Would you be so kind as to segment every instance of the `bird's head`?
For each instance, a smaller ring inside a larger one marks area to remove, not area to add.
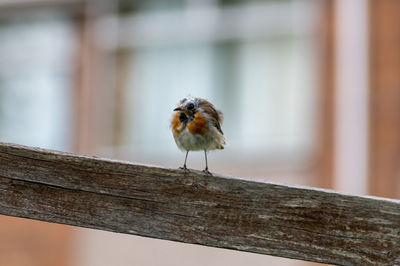
[[[196,112],[199,107],[200,101],[199,99],[195,98],[185,97],[187,98],[184,98],[178,103],[178,107],[173,110],[174,111],[181,111],[188,115],[188,116],[192,116]]]

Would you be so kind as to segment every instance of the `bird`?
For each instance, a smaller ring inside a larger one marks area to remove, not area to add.
[[[216,109],[213,104],[206,100],[201,98],[188,96],[180,100],[177,107],[173,109],[174,113],[171,122],[171,127],[174,139],[178,148],[186,152],[186,154],[183,167],[179,167],[186,173],[188,170],[186,164],[189,151],[198,151],[203,150],[205,155],[205,168],[203,171],[205,174],[212,175],[208,168],[207,155],[207,151],[219,149],[224,149],[226,142],[221,126],[224,117],[222,112]]]

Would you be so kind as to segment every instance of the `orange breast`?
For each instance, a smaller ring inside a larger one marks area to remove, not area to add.
[[[198,134],[203,135],[206,133],[207,127],[207,121],[206,119],[201,113],[197,112],[192,122],[187,124],[188,131],[193,134]]]
[[[176,112],[176,113],[172,121],[172,128],[174,131],[175,132],[179,134],[181,133],[179,129],[181,127],[181,123],[179,119],[180,112]]]

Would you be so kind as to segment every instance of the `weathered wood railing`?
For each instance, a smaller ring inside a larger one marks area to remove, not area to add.
[[[347,195],[331,191],[312,188],[291,186],[218,175],[210,176],[194,171],[185,175],[182,171],[136,164],[0,143],[0,214],[104,230],[203,245],[319,262],[347,265],[400,265],[400,201],[378,198]]]

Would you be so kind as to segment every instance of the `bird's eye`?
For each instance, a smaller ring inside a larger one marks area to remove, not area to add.
[[[187,107],[188,110],[193,110],[194,108],[194,104],[193,103],[189,103]]]

